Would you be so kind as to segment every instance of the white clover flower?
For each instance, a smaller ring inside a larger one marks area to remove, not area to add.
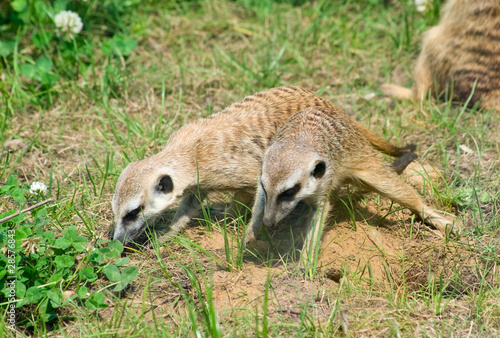
[[[77,34],[82,30],[83,24],[80,18],[77,13],[70,11],[60,11],[54,18],[55,23],[57,28],[56,27],[56,32],[58,36],[64,36],[69,38],[73,38],[73,34]]]
[[[94,237],[95,240],[99,240],[103,239],[104,235],[101,233],[97,234],[96,231],[92,230],[91,232],[93,237]]]
[[[426,0],[414,0],[414,1],[417,11],[421,12],[425,11],[426,7],[428,1]]]
[[[46,192],[48,188],[47,187],[44,183],[40,182],[33,182],[30,186],[30,193],[33,194],[41,194]]]

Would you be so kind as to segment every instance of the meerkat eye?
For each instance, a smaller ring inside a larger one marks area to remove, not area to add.
[[[317,163],[312,173],[311,174],[314,178],[319,179],[325,174],[326,169],[326,165],[324,161],[319,161],[321,162]]]
[[[295,196],[297,194],[301,187],[300,183],[297,184],[291,188],[286,190],[279,195],[278,197],[278,201],[282,202],[283,201],[291,201]]]
[[[143,207],[139,207],[135,209],[126,214],[123,220],[124,222],[128,222],[133,221],[137,218],[138,214],[141,212],[142,208]]]
[[[173,182],[170,176],[169,175],[165,175],[160,178],[157,188],[158,191],[162,193],[169,193],[173,191]]]

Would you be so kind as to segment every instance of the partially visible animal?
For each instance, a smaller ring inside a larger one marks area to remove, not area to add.
[[[415,72],[415,85],[411,89],[392,84],[385,84],[380,88],[385,94],[399,98],[424,100],[430,91],[434,95],[441,95],[446,92],[453,93],[453,98],[466,102],[470,96],[469,107],[479,102],[482,107],[500,112],[500,0],[449,0],[442,9],[442,14],[438,25],[426,31],[423,38],[422,49],[417,61]]]
[[[300,261],[300,266],[304,268],[312,261],[312,254],[316,249],[317,242],[325,223],[335,191],[347,183],[376,192],[407,208],[444,234],[451,233],[453,221],[447,219],[425,204],[415,192],[396,172],[405,167],[406,157],[414,158],[411,152],[405,155],[392,167],[383,159],[379,150],[385,150],[373,145],[384,141],[377,136],[363,129],[337,106],[328,107],[309,107],[293,115],[274,137],[264,155],[252,217],[245,236],[245,244],[254,240],[262,226],[273,227],[286,217],[301,201],[310,207],[305,219],[307,228]]]
[[[311,106],[334,107],[333,103],[317,95],[313,92],[297,86],[286,86],[259,92],[233,104],[222,111],[207,118],[198,120],[183,127],[171,136],[163,150],[157,154],[141,161],[130,163],[123,171],[118,179],[112,202],[115,223],[113,239],[126,243],[135,239],[181,197],[182,199],[173,219],[169,232],[159,240],[164,241],[174,234],[183,230],[192,218],[201,209],[201,203],[209,192],[222,191],[235,192],[233,211],[239,204],[252,205],[263,156],[266,146],[279,127],[285,123],[292,114]],[[357,128],[373,141],[373,146],[395,156],[399,156],[410,150],[395,147],[380,139],[371,137],[372,133],[359,124]]]

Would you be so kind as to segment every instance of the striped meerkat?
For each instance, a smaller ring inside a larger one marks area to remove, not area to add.
[[[435,91],[438,95],[442,94],[453,85],[453,97],[465,102],[473,92],[469,105],[473,105],[480,101],[482,107],[500,112],[500,0],[449,0],[443,7],[440,21],[437,26],[431,28],[425,32],[423,39],[422,50],[417,61],[415,72],[415,86],[410,89],[391,84],[383,84],[381,90],[388,95],[408,99],[416,98],[422,101],[426,96],[428,91]]]
[[[377,148],[373,146],[373,139],[378,137],[373,134],[368,134],[344,112],[336,106],[327,107],[309,107],[293,115],[274,137],[263,158],[262,169],[257,188],[257,194],[253,210],[253,215],[245,236],[245,243],[254,240],[262,225],[273,227],[285,217],[302,201],[310,207],[305,220],[307,231],[300,261],[301,266],[305,267],[316,247],[318,237],[328,214],[332,193],[346,182],[378,193],[406,207],[419,216],[427,223],[435,227],[444,234],[451,231],[452,221],[443,217],[423,203],[421,199],[388,164],[383,158]],[[318,211],[323,212],[322,216],[317,215]]]
[[[200,210],[201,202],[210,191],[227,191],[234,192],[235,204],[252,205],[263,156],[266,146],[279,127],[293,114],[309,106],[336,107],[329,101],[320,97],[313,92],[297,86],[286,86],[259,92],[233,104],[222,111],[207,118],[198,120],[183,127],[171,136],[163,150],[157,154],[141,161],[130,163],[122,172],[117,182],[112,202],[115,223],[113,239],[126,243],[137,238],[144,230],[180,197],[182,198],[180,205],[175,214],[168,234],[162,240],[184,229],[190,220]],[[398,148],[378,138],[372,137],[373,133],[360,125],[356,124],[361,132],[365,133],[376,148],[394,156],[400,156],[409,150]]]

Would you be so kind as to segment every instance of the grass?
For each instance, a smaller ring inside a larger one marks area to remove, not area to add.
[[[324,231],[321,249],[314,262],[318,272],[306,281],[296,267],[295,246],[301,242],[301,229],[295,227],[262,234],[248,250],[243,250],[244,215],[235,222],[219,218],[207,209],[196,224],[169,244],[128,252],[129,264],[139,268],[139,277],[118,293],[103,276],[86,286],[91,290],[102,290],[108,307],[95,312],[76,301],[55,310],[59,317],[48,323],[19,309],[17,332],[27,335],[86,336],[288,336],[464,336],[499,335],[500,313],[498,280],[500,183],[499,138],[500,115],[447,101],[405,102],[385,98],[378,89],[384,81],[411,85],[413,67],[423,31],[436,21],[438,0],[427,13],[416,13],[411,2],[369,1],[257,1],[196,0],[177,2],[146,1],[129,21],[122,23],[139,44],[129,56],[115,57],[103,55],[95,31],[88,33],[91,41],[86,71],[71,80],[62,80],[50,88],[40,89],[20,73],[20,63],[27,59],[37,61],[30,53],[31,42],[22,40],[22,47],[0,62],[0,75],[5,77],[1,95],[0,146],[12,140],[22,140],[23,149],[1,153],[0,182],[14,174],[21,183],[45,182],[56,201],[47,210],[50,223],[37,226],[59,235],[73,224],[82,236],[107,236],[113,220],[110,203],[118,174],[130,162],[159,152],[172,132],[190,121],[213,114],[231,103],[257,91],[279,85],[297,84],[317,91],[384,138],[398,145],[415,143],[421,159],[439,170],[438,180],[424,175],[429,184],[423,193],[429,205],[457,215],[464,221],[460,236],[444,242],[416,220],[385,199],[353,189],[339,192],[339,201],[333,208],[331,221]],[[4,196],[0,200],[0,212],[22,207]],[[342,273],[338,283],[326,277],[325,270],[336,268]],[[210,197],[211,204],[227,197]],[[14,334],[4,325],[2,329],[9,337]],[[69,284],[68,290],[76,289],[76,283]],[[59,74],[55,65],[50,71]]]

